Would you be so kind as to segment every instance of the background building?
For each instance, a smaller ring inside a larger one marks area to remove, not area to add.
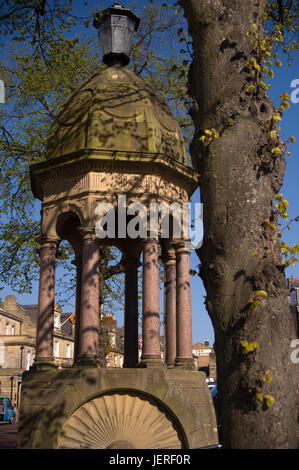
[[[18,304],[14,295],[8,295],[0,305],[0,395],[9,397],[14,405],[19,408],[21,392],[22,374],[32,366],[35,355],[36,332],[38,305],[22,305]],[[72,367],[74,354],[74,327],[75,315],[70,313],[63,313],[60,306],[56,303],[54,313],[54,327],[53,352],[55,364],[59,367]],[[101,361],[103,367],[123,367],[123,328],[118,327],[113,313],[106,313],[101,316],[101,333],[100,337]]]
[[[28,370],[33,363],[35,353],[36,331],[37,305],[22,305],[18,304],[14,295],[5,296],[4,302],[0,302],[0,395],[5,396],[9,396],[13,404],[18,408],[20,401],[22,374],[25,370]],[[73,325],[69,318],[70,314],[62,314],[59,304],[55,305],[54,330],[54,341],[53,352],[56,365],[60,367],[72,365],[74,343],[73,330]]]
[[[197,369],[206,373],[207,378],[211,380],[216,381],[217,377],[216,376],[216,355],[214,349],[210,345],[209,340],[205,340],[203,344],[199,342],[193,345],[192,348],[193,358],[194,358]]]
[[[100,340],[100,352],[101,364],[105,367],[123,367],[124,332],[124,328],[119,328],[112,312],[108,312],[101,315]]]

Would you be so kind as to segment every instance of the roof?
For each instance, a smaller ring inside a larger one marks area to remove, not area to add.
[[[290,277],[289,279],[288,277],[288,287],[291,288],[289,287],[294,287],[298,288],[299,286],[299,279],[298,279],[294,277]]]
[[[38,310],[38,305],[21,305],[21,306],[27,315],[29,315],[33,320],[37,320]]]
[[[155,92],[140,78],[130,71],[124,68],[109,67],[86,80],[74,90],[59,108],[49,134],[47,150],[47,160],[68,155],[83,150],[110,151],[112,156],[114,151],[160,153],[187,166],[185,143],[178,122],[168,107]]]
[[[68,318],[73,314],[71,313],[61,313],[60,322],[61,320],[61,332],[63,335],[72,336],[73,329],[72,327],[73,325],[70,319]]]
[[[17,315],[11,313],[4,309],[0,308],[0,316],[1,314],[3,315],[14,320],[21,322],[23,322],[23,318]]]
[[[70,317],[71,313],[61,313],[61,333],[64,335],[71,336],[72,334],[72,324],[70,320],[66,320]],[[32,320],[37,321],[38,311],[38,305],[23,305],[21,306],[25,312]],[[64,320],[66,322],[63,324]],[[56,307],[57,310],[57,304],[55,307]]]
[[[212,346],[210,345],[204,344],[199,342],[195,344],[192,347],[192,349],[209,349],[213,350]]]

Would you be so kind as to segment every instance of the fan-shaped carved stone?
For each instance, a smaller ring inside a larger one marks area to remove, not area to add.
[[[173,449],[182,448],[182,443],[172,423],[165,413],[149,401],[136,396],[125,394],[112,394],[96,398],[84,404],[73,413],[65,424],[58,438],[57,448],[82,449],[109,448],[122,449],[126,448],[147,449]]]

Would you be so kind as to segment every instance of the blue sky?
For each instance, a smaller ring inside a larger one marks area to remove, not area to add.
[[[290,145],[291,156],[287,161],[287,166],[283,185],[280,191],[289,202],[289,207],[288,211],[290,219],[299,215],[299,131],[299,103],[290,102],[290,108],[285,111],[281,125],[281,137],[283,141],[292,136],[296,137],[296,142]],[[205,309],[204,302],[205,292],[201,280],[197,277],[192,277],[191,282],[193,326],[193,343],[207,339],[213,344],[214,338],[214,334],[211,322]],[[291,86],[292,81],[298,79],[298,92],[296,96],[299,102],[299,63],[298,52],[291,66],[285,65],[287,61],[283,55],[281,59],[285,66],[274,70],[275,74],[274,78],[271,82],[271,88],[269,94],[275,105],[279,105],[280,101],[279,96],[284,91],[290,94],[295,91]],[[112,4],[113,1],[93,1],[88,2],[88,7],[82,8],[83,1],[79,0],[75,0],[75,13],[86,14],[86,8],[88,12],[90,7],[94,11],[98,11]],[[283,238],[288,244],[299,243],[299,223],[294,222],[289,230],[284,231]],[[17,295],[17,301],[21,304],[36,304],[38,299],[38,287],[36,284],[32,294]],[[287,277],[294,276],[299,279],[299,263],[294,267],[287,268],[286,273]],[[192,251],[191,260],[191,267],[194,269],[199,262],[196,254]],[[2,301],[5,296],[13,293],[9,287],[5,287],[0,293]],[[97,34],[96,30],[90,25],[88,29],[83,28],[83,34]],[[192,201],[199,202],[199,191],[197,191]],[[65,310],[72,312],[74,303]],[[135,4],[142,6],[143,2],[138,0]],[[118,314],[119,321],[122,322],[122,314]],[[161,291],[161,308],[163,304]]]

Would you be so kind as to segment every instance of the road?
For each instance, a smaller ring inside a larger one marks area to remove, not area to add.
[[[0,421],[0,449],[12,449],[17,447],[17,429],[18,425],[16,424],[11,424],[1,423]]]

